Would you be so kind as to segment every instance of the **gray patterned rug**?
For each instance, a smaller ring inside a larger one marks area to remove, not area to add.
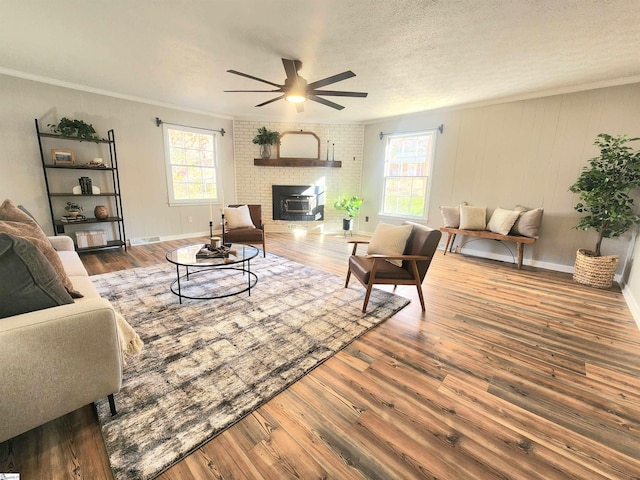
[[[175,279],[175,267],[169,264],[98,275],[91,277],[99,291],[131,324],[145,343],[143,353],[131,360],[125,369],[122,390],[115,396],[119,414],[111,417],[106,399],[96,403],[103,436],[115,479],[152,479],[283,390],[358,337],[408,304],[408,299],[374,288],[366,315],[361,312],[364,290],[356,281],[346,290],[342,278],[269,254],[266,258],[256,257],[250,266],[259,279],[250,296],[245,293],[219,300],[184,300],[180,306],[177,296],[169,292],[169,286]],[[189,293],[194,297],[215,285],[230,289],[233,282],[247,280],[227,272],[213,280],[208,274],[194,275],[190,281]]]

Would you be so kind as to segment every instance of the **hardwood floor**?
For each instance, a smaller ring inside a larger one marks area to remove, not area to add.
[[[513,265],[455,255],[444,256],[438,251],[423,285],[427,311],[421,312],[414,287],[401,287],[396,291],[413,299],[410,305],[321,365],[291,387],[161,475],[160,479],[402,479],[640,479],[640,334],[619,290],[597,290],[572,283],[570,275],[525,267],[520,272]],[[99,428],[90,405],[1,444],[0,472],[21,472],[21,479],[103,479],[111,476]],[[343,283],[349,249],[342,236],[310,236],[297,238],[289,234],[269,234],[267,251],[338,274]],[[187,241],[132,247],[129,252],[101,253],[82,256],[88,270],[94,274],[164,262],[164,251]]]

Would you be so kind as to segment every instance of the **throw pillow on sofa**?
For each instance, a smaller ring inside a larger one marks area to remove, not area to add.
[[[371,255],[375,254],[392,256],[403,255],[409,237],[412,231],[412,225],[404,225],[396,226],[379,222],[372,236],[367,249],[367,254]],[[386,260],[396,266],[402,266],[402,260]]]
[[[62,305],[74,303],[73,301],[50,263],[34,244],[25,239],[4,233],[0,233],[0,296],[3,300],[0,304],[0,319],[15,315]]]
[[[34,220],[18,208],[8,198],[0,206],[0,232],[6,233],[23,238],[31,242],[42,252],[53,267],[65,287],[72,297],[80,299],[83,295],[76,291],[66,273],[58,255],[51,245],[46,235]]]

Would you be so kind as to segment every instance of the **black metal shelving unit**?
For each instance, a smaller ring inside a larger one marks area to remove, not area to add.
[[[113,130],[109,130],[107,138],[96,142],[84,139],[63,136],[56,134],[41,132],[38,119],[35,119],[35,125],[38,141],[50,212],[55,235],[66,233],[66,227],[76,227],[88,224],[107,223],[115,224],[116,238],[108,241],[106,245],[83,248],[75,247],[79,252],[105,249],[122,248],[127,249],[126,237],[118,168],[115,135]],[[62,141],[83,142],[90,142],[108,145],[109,153],[109,164],[105,167],[80,165],[57,165],[45,157],[43,143],[43,138],[47,142],[51,142],[53,146],[60,146]],[[81,221],[65,222],[55,215],[54,206],[52,199],[57,197],[67,197],[71,198],[84,197],[112,197],[112,203],[115,207],[115,215],[110,216],[105,219],[87,218]],[[58,191],[52,192],[50,186],[50,175],[55,174],[56,170],[68,170],[100,172],[108,177],[108,182],[113,191],[95,194],[76,194],[66,191]]]

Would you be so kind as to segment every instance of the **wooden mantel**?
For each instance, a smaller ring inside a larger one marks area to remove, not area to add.
[[[254,165],[259,166],[286,167],[326,167],[341,168],[343,162],[339,161],[326,161],[318,159],[306,158],[282,158],[268,159],[256,158],[254,161]]]

